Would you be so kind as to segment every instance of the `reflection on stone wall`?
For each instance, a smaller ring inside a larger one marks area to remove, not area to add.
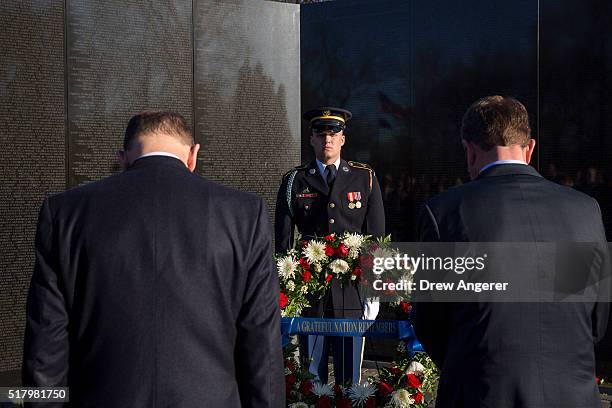
[[[228,3],[224,1],[210,2],[197,2],[197,18],[195,22],[196,62],[195,74],[196,138],[203,146],[199,169],[202,174],[222,183],[261,195],[267,201],[272,219],[276,194],[283,174],[294,166],[300,164],[299,93],[299,9],[288,4],[269,3],[265,6],[248,0]]]

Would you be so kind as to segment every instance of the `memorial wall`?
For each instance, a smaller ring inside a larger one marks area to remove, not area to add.
[[[461,118],[468,106],[480,97],[496,94],[514,96],[524,103],[529,111],[533,136],[537,142],[532,164],[547,178],[595,197],[600,204],[609,242],[612,238],[612,75],[612,2],[601,0],[558,0],[493,2],[482,0],[453,1],[393,0],[338,0],[301,6],[301,81],[302,108],[331,104],[344,107],[354,112],[343,151],[346,158],[367,162],[375,168],[381,186],[387,222],[386,229],[398,241],[416,240],[416,215],[421,204],[431,196],[468,180],[464,153],[459,139]],[[598,374],[608,376],[612,371],[612,329],[597,348]],[[388,358],[392,350],[382,345],[371,347],[366,344],[366,355]],[[306,138],[302,141],[302,156],[309,159],[312,150]]]
[[[270,2],[194,0],[190,1],[133,0],[121,1],[8,0],[0,3],[0,41],[2,52],[0,63],[0,232],[0,385],[13,385],[19,381],[26,295],[34,259],[33,243],[38,209],[45,196],[119,172],[114,152],[121,148],[125,126],[132,114],[145,109],[165,109],[181,112],[193,127],[196,142],[202,144],[197,171],[207,177],[262,196],[268,201],[270,214],[274,211],[275,195],[283,173],[300,162],[299,15],[299,5]]]

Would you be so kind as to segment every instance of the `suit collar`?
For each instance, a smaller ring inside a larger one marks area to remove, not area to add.
[[[529,175],[538,177],[542,177],[537,171],[536,169],[529,165],[519,164],[500,164],[493,166],[486,169],[480,173],[477,179],[482,179],[482,178],[498,176],[515,175]]]
[[[189,170],[182,161],[174,157],[157,155],[153,155],[139,158],[132,163],[127,170],[138,168],[143,168],[153,166],[167,166],[179,168],[184,170],[189,171]]]

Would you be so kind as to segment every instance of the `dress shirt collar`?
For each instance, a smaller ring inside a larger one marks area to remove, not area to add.
[[[317,167],[321,175],[325,175],[326,165],[317,159],[316,160]],[[336,172],[339,168],[341,160],[340,157],[332,164],[335,166],[336,170]]]
[[[492,167],[497,165],[506,164],[519,164],[526,165],[528,164],[521,160],[499,160],[492,162],[484,166],[480,169],[479,174]]]
[[[160,151],[156,151],[148,153],[147,153],[140,156],[136,159],[134,161],[147,157],[154,156],[162,156],[171,157],[179,160],[181,159],[177,156],[171,153]]]

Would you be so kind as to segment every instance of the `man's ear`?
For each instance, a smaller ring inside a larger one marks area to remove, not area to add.
[[[462,140],[462,143],[464,147],[466,155],[466,160],[468,167],[468,168],[472,168],[475,164],[476,160],[476,154],[475,147],[473,143],[468,141]]]
[[[197,162],[197,158],[200,147],[200,144],[196,144],[192,146],[191,147],[188,155],[187,166],[189,170],[189,171],[194,172]]]
[[[527,146],[524,148],[525,160],[526,163],[529,164],[531,160],[531,158],[535,150],[536,141],[534,139],[530,139]]]
[[[129,160],[127,156],[127,152],[123,150],[118,150],[116,153],[117,158],[122,169],[122,170],[126,170],[129,166],[130,165]]]

